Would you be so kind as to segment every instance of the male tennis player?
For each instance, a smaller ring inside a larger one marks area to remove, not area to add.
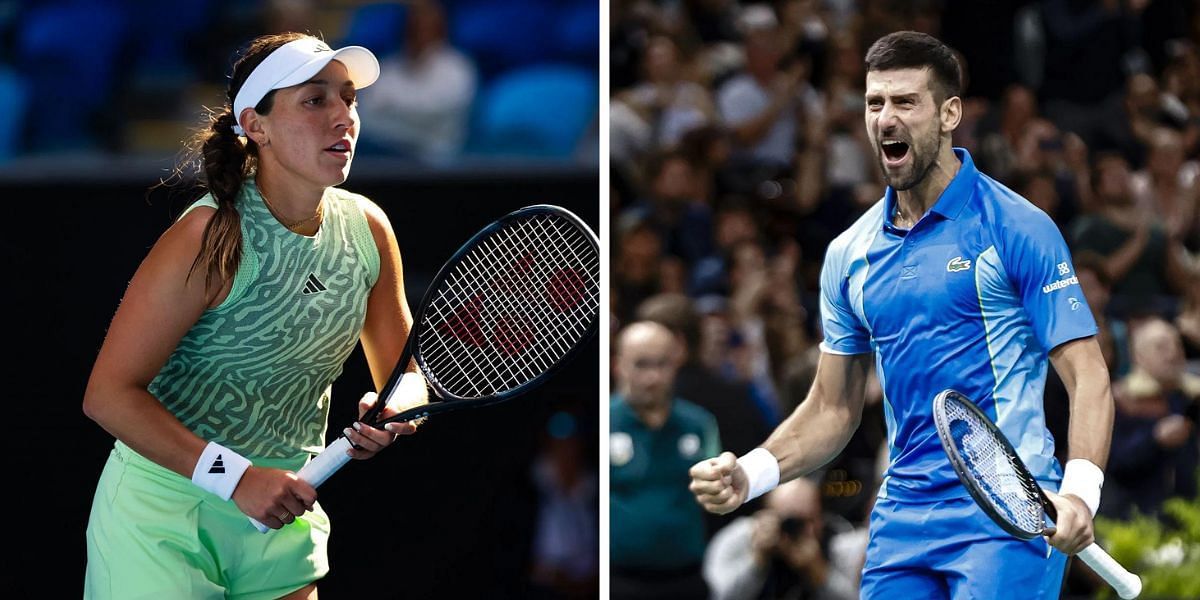
[[[951,135],[961,120],[960,67],[951,49],[929,35],[902,31],[880,38],[866,53],[865,124],[888,186],[884,197],[829,246],[821,278],[822,354],[810,395],[761,447],[738,459],[730,453],[693,465],[691,488],[699,503],[711,512],[726,513],[783,482],[815,470],[836,456],[859,423],[864,397],[864,385],[872,354],[884,393],[890,460],[870,522],[870,539],[860,592],[864,598],[1050,598],[1058,595],[1067,556],[1093,541],[1092,516],[1097,508],[1110,439],[1113,410],[1107,371],[1095,335],[1097,330],[1074,273],[1068,250],[1054,222],[1024,199],[977,170],[966,150],[951,147]],[[949,387],[975,399],[998,424],[1043,487],[1058,510],[1057,531],[1047,539],[1023,541],[1006,534],[978,508],[958,480],[938,440],[931,415],[932,397]],[[1042,417],[1047,355],[1070,392],[1069,460],[1063,473],[1053,455],[1053,442]]]

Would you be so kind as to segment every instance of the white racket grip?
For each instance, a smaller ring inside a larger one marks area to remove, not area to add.
[[[1077,556],[1087,564],[1111,586],[1121,598],[1126,600],[1139,597],[1142,587],[1142,583],[1140,577],[1129,572],[1098,545],[1094,543],[1079,552]]]
[[[301,479],[316,489],[343,466],[352,459],[346,453],[352,448],[351,443],[345,436],[339,437],[324,450],[301,468],[297,475]],[[253,525],[262,533],[267,533],[271,529],[254,519],[249,518]]]

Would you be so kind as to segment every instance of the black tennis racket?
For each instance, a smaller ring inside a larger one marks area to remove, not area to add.
[[[1053,522],[1057,517],[1056,509],[998,427],[967,397],[953,390],[945,390],[934,397],[933,414],[939,438],[959,478],[982,510],[1005,531],[1021,539],[1030,539],[1053,533]],[[1142,587],[1140,578],[1125,569],[1094,542],[1077,555],[1118,592],[1123,599],[1137,598]],[[1046,523],[1047,514],[1052,523]]]
[[[414,316],[414,323],[400,357],[375,406],[359,420],[378,428],[389,422],[408,421],[460,409],[477,408],[515,398],[544,382],[593,337],[598,327],[600,264],[597,235],[576,216],[559,206],[537,205],[514,211],[481,230],[457,251],[432,280]],[[378,418],[385,406],[392,405],[398,385],[414,361],[438,401],[405,410],[385,419]],[[352,444],[342,435],[296,474],[316,488],[351,459],[346,455]],[[251,519],[262,532],[269,528]]]

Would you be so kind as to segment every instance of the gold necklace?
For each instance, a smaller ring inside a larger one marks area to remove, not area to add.
[[[895,226],[904,229],[911,229],[913,225],[912,221],[903,214],[899,201],[897,199],[894,212]],[[903,226],[904,222],[908,224],[908,228]]]
[[[293,231],[299,226],[315,220],[320,219],[323,215],[323,198],[319,203],[316,212],[311,216],[301,220],[289,224],[284,220],[281,215],[270,202],[268,198],[259,190],[260,194],[269,210],[270,213],[282,224],[288,229]]]

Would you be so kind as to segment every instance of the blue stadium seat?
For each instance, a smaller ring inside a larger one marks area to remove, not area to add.
[[[593,2],[575,2],[563,7],[559,13],[553,30],[554,40],[553,56],[594,69],[598,69],[600,44],[599,3]]]
[[[556,3],[550,1],[528,0],[513,0],[509,2],[465,2],[451,5],[448,9],[451,44],[473,58],[483,79],[487,80],[504,71],[546,60],[555,31]]]
[[[23,128],[26,122],[26,111],[28,104],[28,93],[27,86],[18,73],[6,67],[0,66],[0,163],[18,154],[21,150]]]
[[[23,14],[15,34],[15,64],[29,83],[31,97],[37,99],[39,113],[46,117],[38,119],[36,135],[29,136],[33,150],[89,147],[94,141],[87,136],[94,119],[102,117],[96,113],[108,105],[113,87],[116,59],[126,32],[127,16],[121,3],[98,0],[67,0],[36,5]]]
[[[349,18],[346,34],[339,45],[359,45],[369,48],[381,59],[401,50],[407,14],[407,6],[400,2],[379,2],[377,3],[365,4],[353,10]]]
[[[137,53],[135,60],[142,68],[158,71],[184,67],[187,63],[187,43],[196,41],[196,37],[209,25],[214,11],[212,0],[173,0],[169,3],[158,0],[127,0],[132,30],[138,32],[129,39]]]
[[[467,149],[468,153],[497,156],[568,157],[573,154],[586,128],[594,121],[598,106],[598,82],[594,71],[566,65],[544,65],[517,70],[500,76],[485,89],[475,102],[477,108]]]

